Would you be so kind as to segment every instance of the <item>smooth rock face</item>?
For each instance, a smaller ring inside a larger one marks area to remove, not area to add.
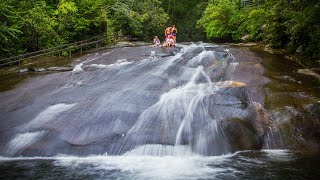
[[[293,107],[287,107],[280,111],[273,111],[273,116],[276,121],[279,122],[279,129],[283,132],[284,136],[284,140],[288,145],[290,147],[297,150],[305,150],[320,151],[320,128],[319,130],[320,124],[320,102],[315,104],[311,104],[307,105],[302,109],[298,109]]]
[[[162,48],[140,47],[120,48],[83,57],[72,72],[62,72],[43,76],[32,79],[18,88],[11,91],[0,94],[0,123],[0,155],[13,156],[19,155],[34,156],[52,156],[59,153],[78,155],[101,154],[121,154],[143,145],[150,144],[181,145],[189,147],[195,153],[206,155],[217,155],[247,149],[258,149],[262,147],[263,139],[265,132],[265,124],[257,121],[258,114],[251,96],[255,94],[257,101],[263,102],[263,93],[255,90],[261,88],[267,81],[262,78],[258,83],[250,84],[253,80],[241,81],[241,68],[245,67],[238,64],[230,52],[221,47],[204,44],[193,44],[175,48]],[[260,78],[261,68],[257,66],[253,72],[260,74],[254,79]],[[250,71],[244,72],[249,77]]]

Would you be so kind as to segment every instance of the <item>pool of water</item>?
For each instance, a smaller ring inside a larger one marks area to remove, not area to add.
[[[195,155],[187,156],[162,156],[130,155],[116,156],[98,155],[83,157],[60,155],[53,157],[16,157],[14,158],[0,157],[0,179],[98,179],[315,179],[320,176],[320,164],[318,163],[320,159],[320,155],[304,156],[298,155],[286,150],[263,150],[261,151],[242,151],[230,154],[219,156],[199,156]]]

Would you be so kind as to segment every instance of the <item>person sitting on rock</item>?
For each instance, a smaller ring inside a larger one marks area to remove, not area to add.
[[[162,45],[161,44],[160,40],[159,40],[158,36],[155,36],[155,37],[153,41],[153,45],[152,46],[154,47]]]
[[[166,47],[172,47],[173,46],[174,48],[175,44],[174,42],[174,38],[172,35],[168,36],[168,39],[167,37],[163,46]]]

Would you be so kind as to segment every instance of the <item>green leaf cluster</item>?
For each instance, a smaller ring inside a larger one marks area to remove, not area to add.
[[[208,39],[214,40],[214,39],[228,36],[229,37],[236,41],[241,40],[242,37],[247,36],[249,41],[261,41],[275,48],[283,47],[288,49],[292,52],[305,59],[305,65],[309,60],[314,62],[320,60],[320,9],[320,1],[316,0],[260,0],[255,1],[249,6],[244,6],[241,1],[233,0],[211,0],[205,10],[202,16],[198,21],[197,26],[203,28],[206,33]]]
[[[167,22],[167,26],[169,26],[176,25],[176,26],[178,30],[178,34],[177,38],[179,42],[184,41],[201,41],[206,39],[205,33],[204,32],[202,28],[196,28],[197,22],[201,17],[203,12],[207,6],[208,2],[208,0],[161,0],[162,2],[162,6],[167,14],[169,15],[169,21]]]
[[[165,27],[168,17],[161,5],[161,0],[2,0],[0,3],[0,58],[9,57],[18,54],[40,50],[86,39],[100,35],[108,35],[107,43],[113,41],[110,36],[121,34],[136,37],[142,40],[150,39],[153,36],[161,33]]]
[[[113,18],[113,27],[116,33],[126,35],[130,35],[130,36],[145,40],[149,40],[151,38],[155,35],[157,35],[162,32],[168,19],[168,15],[164,11],[159,0],[143,0],[145,1],[137,0],[133,0],[129,1],[119,1],[111,7],[114,11]]]

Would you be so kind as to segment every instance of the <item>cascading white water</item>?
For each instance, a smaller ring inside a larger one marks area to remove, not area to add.
[[[0,168],[2,161],[39,161],[52,163],[55,169],[71,169],[76,172],[83,173],[86,178],[88,173],[97,177],[105,178],[142,179],[198,179],[233,178],[243,174],[242,170],[234,166],[235,161],[242,166],[242,162],[255,164],[264,163],[259,159],[251,159],[251,153],[256,157],[257,152],[247,151],[233,153],[239,150],[250,149],[259,149],[260,138],[253,123],[256,117],[254,106],[249,96],[244,82],[237,82],[227,78],[226,74],[236,72],[241,65],[236,62],[228,50],[213,46],[208,47],[193,44],[181,48],[180,52],[175,52],[169,56],[159,53],[153,49],[143,54],[137,54],[135,58],[123,55],[126,51],[120,49],[100,55],[98,53],[76,66],[73,72],[64,72],[66,81],[55,82],[44,92],[35,92],[40,96],[34,99],[35,103],[25,107],[19,112],[25,120],[8,133],[9,140],[5,144],[5,148],[0,149],[5,156],[43,156],[41,157],[24,157],[10,158],[0,157]],[[264,158],[279,161],[279,158],[292,160],[286,151],[272,151],[258,152]],[[268,149],[273,146],[269,141],[273,141],[275,135],[270,133],[266,135]],[[10,114],[6,118],[16,119],[14,115]],[[15,106],[6,112],[14,111]],[[103,58],[112,59],[111,63]],[[43,79],[44,88],[47,80]],[[55,75],[54,80],[59,79]]]
[[[201,154],[210,154],[210,151],[215,151],[215,148],[222,149],[226,152],[230,152],[228,141],[224,135],[219,129],[216,121],[209,113],[208,97],[216,92],[220,88],[212,82],[203,65],[209,67],[215,59],[214,51],[207,51],[202,48],[202,52],[187,62],[187,68],[182,67],[180,71],[181,76],[176,77],[176,82],[180,79],[186,81],[184,85],[174,87],[160,97],[159,101],[142,112],[137,121],[128,132],[125,136],[125,146],[129,144],[133,147],[138,147],[145,144],[152,144],[157,143],[156,140],[146,140],[146,137],[157,137],[162,136],[161,141],[165,144],[170,144],[176,148],[173,154],[188,154],[192,151]],[[179,61],[182,55],[199,47],[193,45],[186,47],[177,55],[169,60],[170,64],[158,70],[157,74],[163,74],[169,68]],[[171,151],[161,145],[143,146],[144,152],[153,154],[172,155]],[[160,128],[160,134],[154,134],[149,128]],[[220,139],[220,143],[214,144],[215,139]],[[221,148],[221,141],[224,145]],[[181,152],[183,148],[186,152]],[[171,83],[174,85],[177,83]]]
[[[69,104],[61,103],[59,104],[53,105],[49,107],[37,115],[36,117],[26,124],[23,125],[23,129],[27,130],[30,128],[34,128],[41,127],[45,125],[51,121],[60,114],[64,112],[65,111],[67,111],[76,105],[77,104]]]
[[[31,145],[40,139],[41,139],[42,136],[45,135],[45,131],[40,131],[36,132],[29,132],[21,134],[17,134],[7,145],[6,150],[7,148],[7,153],[13,155],[19,151],[20,151],[27,147]]]
[[[255,88],[244,80],[249,77],[256,81],[257,76],[252,77],[246,71],[252,63],[235,62],[231,52],[220,47],[207,44],[194,44],[181,47],[181,52],[168,53],[168,49],[144,47],[128,48],[119,48],[104,54],[97,53],[83,58],[83,62],[76,66],[74,71],[39,76],[11,92],[7,92],[0,105],[1,116],[0,137],[0,166],[1,172],[0,179],[9,177],[35,178],[44,179],[48,178],[59,179],[211,179],[262,179],[268,176],[283,180],[289,176],[314,179],[313,172],[317,172],[317,160],[312,162],[296,160],[297,156],[285,150],[273,150],[280,147],[276,143],[280,136],[274,127],[259,126],[257,119],[261,122],[268,119],[259,116],[266,115],[261,104],[254,103],[247,90]],[[254,71],[260,71],[259,66],[254,66]],[[261,146],[261,136],[265,140]],[[303,161],[307,165],[301,169]],[[258,150],[262,148],[268,148],[268,150]]]
[[[53,161],[52,168],[44,172],[39,172],[37,176],[41,173],[47,178],[48,171],[52,174],[52,178],[61,177],[61,174],[68,174],[64,176],[65,180],[69,178],[73,179],[75,175],[85,178],[89,177],[105,179],[148,179],[220,179],[221,177],[229,179],[237,179],[241,176],[246,176],[241,179],[249,178],[246,175],[250,169],[254,169],[253,173],[257,173],[255,168],[261,167],[264,171],[266,166],[274,165],[270,172],[275,172],[273,168],[278,169],[280,164],[286,164],[295,160],[291,153],[285,150],[269,150],[258,152],[245,151],[218,156],[201,156],[193,154],[188,154],[188,156],[160,156],[156,151],[147,155],[140,155],[143,147],[133,150],[121,156],[97,155],[93,155],[86,157],[80,157],[60,154],[54,157],[18,157],[14,158],[0,157],[0,163],[8,164],[14,162],[18,162],[21,169],[22,163],[25,162],[34,165],[30,168],[35,169],[34,164],[40,162],[42,167],[44,163]],[[63,168],[63,173],[59,172],[51,173],[52,169],[57,169]],[[172,147],[162,147],[167,149],[173,151]],[[258,179],[262,178],[263,174],[256,178]],[[253,154],[255,158],[249,156]],[[151,146],[158,146],[156,145],[148,145]],[[249,176],[254,178],[256,176]]]
[[[114,155],[122,155],[135,149],[143,147],[139,152],[156,155],[183,155],[187,154],[218,155],[232,152],[243,147],[234,147],[225,133],[235,126],[231,124],[239,123],[238,117],[246,123],[251,113],[246,91],[243,84],[226,81],[218,82],[230,70],[229,66],[234,60],[231,54],[218,47],[209,47],[201,45],[192,44],[181,47],[179,52],[169,53],[163,57],[163,52],[171,49],[161,49],[162,53],[157,54],[159,50],[153,49],[140,55],[145,49],[140,47],[140,52],[133,48],[119,49],[101,55],[97,53],[75,67],[74,71],[69,74],[65,73],[69,80],[58,83],[38,98],[32,110],[39,109],[39,111],[30,113],[32,118],[17,128],[16,134],[42,130],[48,132],[39,143],[45,142],[51,145],[49,152],[43,149],[44,153],[52,154],[62,152],[79,153],[71,146],[76,145],[85,147],[81,154],[91,154],[106,153]],[[22,113],[31,111],[27,106]],[[233,130],[227,134],[233,137]],[[37,147],[37,142],[29,148]],[[65,149],[56,148],[60,144]],[[45,87],[47,81],[43,80]],[[248,130],[244,129],[244,134]],[[247,147],[252,147],[251,143]],[[112,59],[112,62],[106,61]],[[254,138],[251,139],[256,143]]]

